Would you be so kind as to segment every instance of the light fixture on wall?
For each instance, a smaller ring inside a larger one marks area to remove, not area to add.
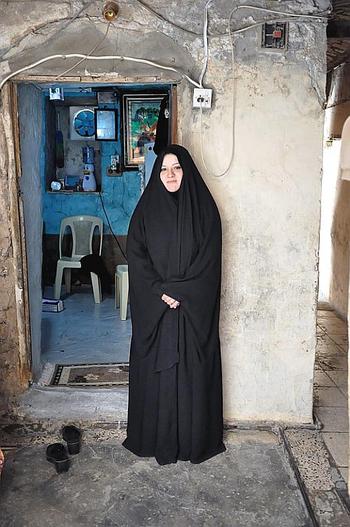
[[[119,6],[115,2],[111,1],[105,4],[103,8],[103,17],[107,20],[105,21],[112,22],[118,16],[119,12]]]

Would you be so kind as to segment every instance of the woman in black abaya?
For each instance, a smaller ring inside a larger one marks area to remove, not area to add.
[[[130,222],[127,241],[127,253],[129,269],[132,334],[130,354],[129,398],[127,436],[123,445],[138,456],[154,456],[160,465],[174,463],[178,460],[189,460],[193,463],[199,463],[226,450],[223,441],[222,388],[220,345],[218,328],[219,320],[221,276],[221,221],[216,205],[187,150],[179,145],[169,145],[158,155],[148,184],[136,207]]]

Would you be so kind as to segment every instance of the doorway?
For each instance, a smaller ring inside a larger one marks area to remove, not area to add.
[[[161,101],[167,100],[168,111],[168,133],[172,140],[173,119],[172,96],[175,88],[168,84],[75,84],[23,83],[18,85],[18,111],[21,167],[20,188],[23,204],[24,230],[27,261],[31,343],[32,380],[37,381],[43,370],[56,371],[59,365],[128,364],[131,333],[131,324],[129,307],[124,321],[116,301],[115,280],[117,266],[126,264],[126,234],[132,213],[148,181],[155,157],[153,150]],[[90,269],[84,265],[71,271],[71,289],[64,279],[58,297],[55,293],[56,270],[61,248],[64,259],[72,256],[73,238],[72,228],[68,228],[60,235],[62,221],[68,217],[99,217],[103,224],[102,251],[99,255],[99,232],[95,228],[92,238],[92,251],[104,268],[100,276],[103,301],[97,303],[92,290]],[[86,175],[91,182],[86,185]]]
[[[320,249],[319,254],[319,298],[317,316],[317,340],[314,385],[314,411],[321,427],[321,435],[328,449],[331,458],[346,483],[348,479],[348,440],[349,436],[348,411],[348,304],[349,278],[349,234],[350,217],[349,206],[350,186],[349,182],[344,181],[341,169],[341,146],[344,140],[342,133],[342,123],[334,119],[333,108],[326,109],[321,208]]]

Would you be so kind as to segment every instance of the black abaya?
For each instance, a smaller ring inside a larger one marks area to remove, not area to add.
[[[219,321],[221,274],[221,221],[216,205],[187,150],[177,145],[170,145],[157,157],[150,180],[131,218],[127,241],[127,253],[129,269],[132,334],[130,357],[129,397],[127,437],[123,445],[139,456],[154,456],[159,464],[175,463],[179,459],[199,463],[225,450],[223,441],[222,384],[220,344],[218,327]],[[180,188],[176,193],[169,193],[159,178],[163,158],[166,153],[175,153],[184,172]],[[161,298],[163,292],[180,301],[180,306],[172,310]]]

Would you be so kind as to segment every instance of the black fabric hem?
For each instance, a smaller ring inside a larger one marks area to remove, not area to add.
[[[226,447],[223,442],[220,446],[201,457],[195,460],[191,459],[188,460],[193,464],[199,464],[217,455],[226,451]]]
[[[175,459],[171,460],[161,461],[156,457],[154,453],[142,453],[130,445],[126,438],[121,445],[136,455],[140,457],[154,457],[159,465],[163,465],[176,463],[178,461],[189,461],[193,464],[199,464],[217,455],[226,451],[226,447],[223,442],[220,446],[201,457],[196,459],[189,457],[184,458],[179,456]]]

